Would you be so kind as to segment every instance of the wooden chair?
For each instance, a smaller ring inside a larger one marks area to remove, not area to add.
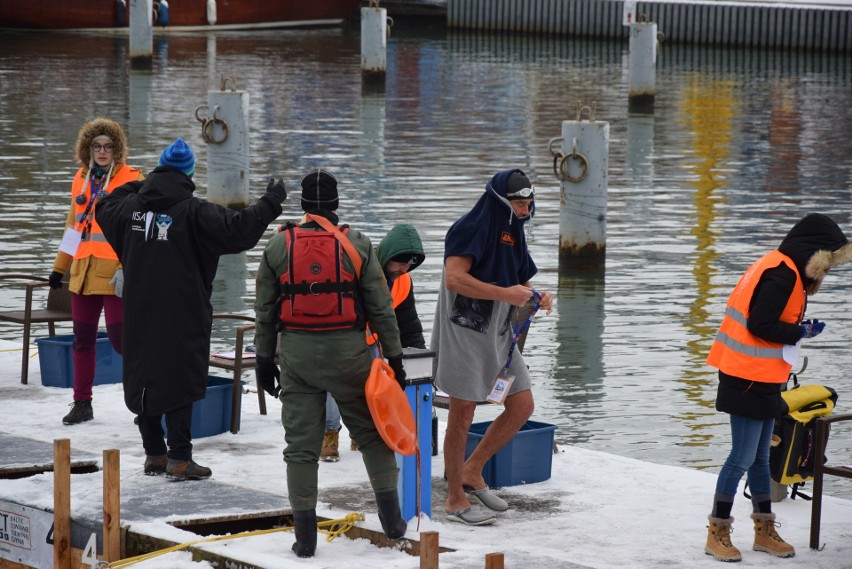
[[[26,274],[10,274],[0,275],[0,279],[14,279],[26,281],[25,285],[26,289],[23,310],[0,311],[0,321],[21,324],[23,328],[21,380],[22,384],[28,384],[29,348],[32,325],[47,323],[50,336],[56,336],[55,323],[72,321],[71,306],[71,293],[68,289],[68,272],[62,282],[62,287],[58,289],[48,289],[45,308],[35,308],[34,290],[49,287],[48,278]]]
[[[836,476],[846,478],[852,478],[852,469],[841,466],[831,466],[823,463],[821,458],[826,456],[825,452],[827,446],[830,429],[832,424],[847,421],[852,421],[852,414],[818,417],[814,431],[815,444],[814,454],[815,458],[813,488],[811,505],[810,548],[820,550],[819,543],[823,481],[825,475]],[[846,464],[852,463],[852,457],[846,457]]]
[[[212,315],[214,320],[229,320],[249,322],[251,324],[243,324],[236,327],[235,338],[234,359],[226,358],[218,354],[210,353],[209,366],[229,370],[233,375],[233,384],[231,422],[231,433],[237,434],[239,422],[241,401],[240,393],[242,372],[256,368],[255,358],[242,358],[245,344],[244,337],[247,332],[255,329],[254,318],[244,315],[220,313]],[[257,383],[257,389],[260,412],[263,416],[267,414],[265,398],[265,393],[261,386]]]

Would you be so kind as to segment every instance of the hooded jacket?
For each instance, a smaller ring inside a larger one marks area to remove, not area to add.
[[[377,257],[381,266],[385,269],[389,261],[400,255],[410,255],[416,259],[414,264],[409,264],[409,272],[403,275],[398,279],[406,278],[411,280],[410,273],[423,262],[425,256],[421,240],[414,226],[407,224],[400,224],[393,227],[382,240],[377,249]],[[413,281],[407,296],[394,307],[402,346],[425,349],[425,342],[422,325],[416,309]],[[396,281],[392,280],[385,270],[385,275],[392,292]]]
[[[852,247],[837,224],[827,216],[820,214],[808,214],[791,229],[778,247],[778,251],[787,256],[796,267],[796,271],[782,262],[764,271],[752,295],[747,326],[748,332],[768,342],[790,345],[795,345],[801,338],[800,322],[784,322],[781,316],[795,288],[798,274],[807,295],[815,294],[826,274],[832,267],[852,260]],[[759,382],[729,375],[720,371],[716,407],[720,411],[760,419],[773,417],[785,413],[785,406],[780,397],[780,384]]]
[[[508,287],[527,282],[536,274],[537,268],[528,252],[523,228],[523,224],[535,215],[535,203],[531,204],[529,216],[522,218],[516,217],[507,197],[509,177],[515,172],[524,173],[516,169],[506,169],[495,174],[485,187],[485,191],[470,211],[457,220],[446,233],[444,259],[451,256],[469,256],[473,259],[470,274],[480,281],[502,287]]]
[[[237,212],[192,196],[195,186],[190,177],[171,167],[163,166],[155,169],[144,182],[132,182],[117,189],[101,202],[100,221],[104,233],[124,266],[123,381],[126,406],[136,414],[157,415],[186,405],[205,397],[212,321],[211,293],[219,259],[222,254],[234,254],[251,248],[259,241],[267,227],[282,211],[280,199],[269,193],[261,197],[255,204]]]
[[[91,146],[95,138],[102,135],[109,137],[113,145],[113,165],[109,183],[104,190],[109,193],[127,181],[144,179],[141,171],[127,165],[127,137],[121,126],[115,121],[105,118],[97,118],[81,126],[75,145],[75,157],[81,167],[75,175],[72,184],[72,201],[65,225],[66,229],[75,224],[77,214],[82,208],[75,203],[74,198],[82,192],[88,192],[89,169],[93,162]],[[53,270],[63,274],[71,270],[69,289],[76,294],[93,295],[115,295],[115,287],[110,283],[120,263],[109,255],[90,254],[74,257],[60,250],[54,259]],[[92,207],[91,215],[93,223],[89,230],[100,234],[97,215],[99,206],[97,202]]]

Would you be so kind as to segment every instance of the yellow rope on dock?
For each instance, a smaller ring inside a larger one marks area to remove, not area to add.
[[[126,567],[199,544],[249,537],[287,531],[294,529],[292,525],[283,527],[261,530],[257,530],[235,534],[205,538],[188,542],[152,552],[109,563],[103,562],[98,565],[99,568],[117,568]],[[331,542],[337,536],[350,530],[356,522],[365,520],[365,516],[360,513],[353,512],[340,519],[323,521],[317,524],[318,530],[327,534],[326,541]]]

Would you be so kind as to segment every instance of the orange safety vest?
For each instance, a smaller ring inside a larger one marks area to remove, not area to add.
[[[118,260],[117,255],[107,241],[95,217],[96,201],[86,217],[86,210],[91,196],[89,187],[84,187],[86,177],[81,168],[74,177],[72,185],[72,202],[74,206],[74,227],[84,232],[73,259],[80,259],[92,256],[105,259]],[[120,164],[118,170],[114,171],[105,192],[110,193],[116,188],[129,182],[139,179],[140,170],[130,167],[125,164]],[[82,204],[77,201],[79,195],[83,195]]]
[[[392,303],[392,307],[394,310],[407,298],[410,293],[412,285],[411,278],[407,272],[395,279],[391,289]],[[376,343],[377,339],[377,334],[368,329],[367,331],[366,340],[368,345],[372,345]]]
[[[776,249],[756,261],[744,274],[730,295],[723,320],[707,359],[706,363],[729,375],[754,381],[770,383],[785,383],[788,378],[792,365],[783,359],[783,344],[763,340],[750,333],[747,328],[751,299],[763,273],[767,270],[779,266],[780,262],[791,268],[796,274],[796,284],[779,320],[789,323],[799,323],[804,315],[806,296],[801,277],[792,259]]]

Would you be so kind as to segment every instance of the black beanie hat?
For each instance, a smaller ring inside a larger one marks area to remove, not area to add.
[[[511,200],[534,199],[535,190],[530,180],[523,172],[517,170],[512,172],[507,181],[507,194],[506,198],[511,201]],[[528,195],[511,195],[525,189],[531,190]]]
[[[304,211],[309,211],[319,209],[330,211],[335,211],[339,206],[337,187],[337,181],[334,176],[322,169],[316,169],[305,176],[301,182],[302,191],[301,200],[301,206]]]

